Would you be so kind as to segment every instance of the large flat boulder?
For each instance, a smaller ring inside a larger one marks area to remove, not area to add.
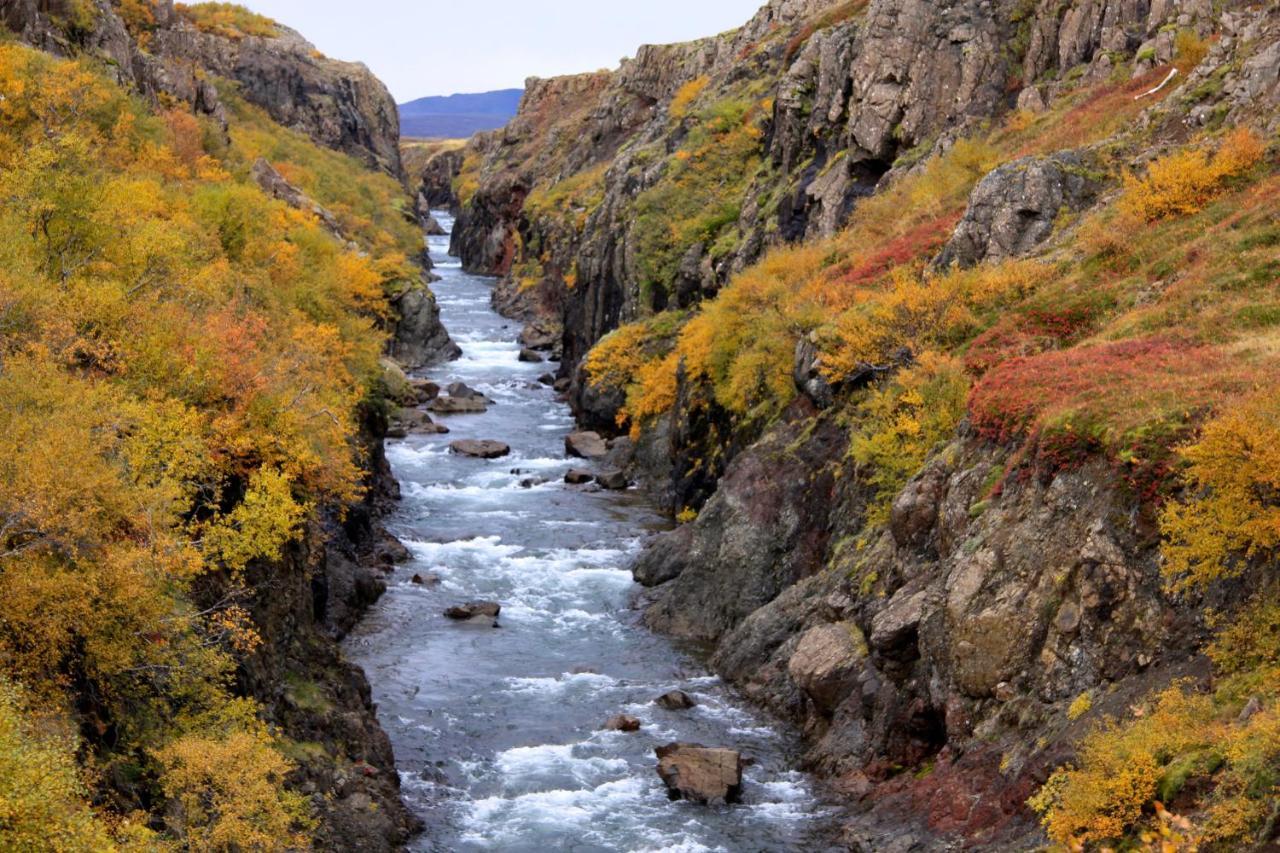
[[[500,441],[488,440],[462,439],[454,441],[450,444],[451,452],[462,455],[485,459],[494,459],[509,455],[511,451],[510,446]]]
[[[565,439],[565,449],[570,456],[589,459],[603,458],[609,453],[606,441],[597,433],[592,431],[570,433]]]
[[[439,397],[431,401],[428,405],[429,410],[438,414],[473,414],[487,412],[487,406],[483,398],[461,397],[447,396],[449,397]]]
[[[667,786],[670,799],[684,799],[703,804],[722,804],[739,802],[742,791],[742,772],[746,764],[739,752],[725,748],[708,748],[698,744],[672,743],[655,749],[658,760],[657,772]]]

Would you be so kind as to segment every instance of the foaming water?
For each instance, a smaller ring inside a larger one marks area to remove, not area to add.
[[[466,274],[447,255],[448,237],[429,240],[442,280],[434,285],[445,324],[464,351],[462,358],[425,374],[441,384],[462,381],[496,401],[485,414],[440,416],[450,435],[414,436],[388,444],[388,456],[405,495],[389,524],[414,556],[390,578],[388,593],[346,641],[347,655],[364,667],[395,749],[405,797],[430,828],[410,845],[417,851],[807,851],[829,849],[836,808],[818,797],[808,778],[792,769],[795,741],[745,706],[694,658],[640,627],[629,605],[635,586],[626,568],[647,532],[663,527],[663,520],[638,494],[595,491],[563,484],[564,473],[584,463],[564,458],[563,440],[574,424],[567,407],[535,379],[555,366],[519,362],[518,326],[489,309],[490,280]],[[654,747],[675,740],[735,747],[756,761],[746,772],[743,805],[713,808],[669,801],[655,770]],[[451,623],[441,615],[447,606],[479,598],[502,603],[501,628]],[[448,442],[457,438],[497,439],[511,445],[512,455],[498,460],[476,460],[448,453]],[[681,688],[699,702],[692,710],[673,712],[655,706],[654,697]],[[621,712],[643,721],[638,733],[601,732],[601,723]],[[413,584],[414,573],[438,576],[433,586]],[[542,484],[521,486],[528,478],[545,478]]]

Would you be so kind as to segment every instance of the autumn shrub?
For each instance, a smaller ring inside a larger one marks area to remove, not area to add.
[[[524,215],[531,220],[553,217],[570,223],[575,230],[581,232],[585,227],[588,218],[603,202],[605,190],[604,179],[609,164],[605,162],[577,173],[550,185],[538,185],[525,200]]]
[[[1198,147],[1190,147],[1154,161],[1142,178],[1126,174],[1124,178],[1125,191],[1117,207],[1121,214],[1141,221],[1150,222],[1174,216],[1184,216],[1198,212],[1233,179],[1246,173],[1262,159],[1264,148],[1261,141],[1249,128],[1240,128],[1231,132],[1221,143],[1216,152],[1210,153]]]
[[[1141,821],[1145,812],[1155,800],[1162,780],[1169,771],[1175,758],[1210,745],[1211,737],[1205,726],[1212,714],[1211,700],[1174,687],[1157,696],[1150,711],[1125,725],[1112,722],[1093,732],[1079,745],[1077,765],[1057,771],[1030,802],[1044,817],[1044,827],[1051,840],[1066,847],[1120,839]]]
[[[176,10],[202,31],[237,41],[247,37],[271,38],[279,35],[280,27],[275,21],[237,4],[218,2],[203,2],[192,4],[175,4]]]
[[[606,336],[591,349],[584,361],[584,375],[595,388],[603,392],[623,390],[626,403],[617,415],[619,428],[631,424],[634,435],[651,418],[670,409],[675,400],[675,376],[677,367],[674,350],[678,333],[688,317],[687,312],[667,311],[644,320],[625,325]]]
[[[120,88],[101,68],[6,43],[0,48],[0,345],[0,661],[23,686],[22,719],[56,718],[71,707],[87,741],[75,752],[83,761],[160,780],[154,807],[181,806],[184,838],[191,847],[253,849],[293,843],[310,831],[302,801],[283,788],[290,768],[257,718],[258,706],[233,697],[231,673],[262,641],[253,622],[249,566],[277,560],[321,504],[340,505],[362,494],[357,410],[377,374],[388,283],[414,274],[395,235],[380,230],[373,212],[392,192],[380,178],[341,186],[363,172],[351,159],[333,159],[296,135],[232,108],[232,145],[210,145],[199,119],[156,108]],[[14,777],[60,810],[69,833],[89,820],[67,770],[74,748],[10,721],[15,701],[0,696],[0,738],[13,737],[44,775]],[[316,199],[351,216],[353,245],[335,238],[315,216],[264,195],[247,173],[258,153],[276,155]],[[0,835],[20,822],[4,812],[0,802]],[[102,814],[116,834],[124,815]]]
[[[252,704],[241,700],[232,702],[212,715],[194,721],[192,733],[183,734],[154,752],[161,768],[160,786],[176,807],[170,819],[177,833],[192,850],[264,849],[302,849],[309,844],[309,832],[314,826],[306,796],[282,788],[284,777],[294,768],[276,746],[269,731],[255,716]]]
[[[724,230],[736,226],[745,193],[761,162],[762,114],[757,105],[745,100],[728,98],[704,106],[680,148],[668,159],[660,180],[635,198],[632,208],[631,232],[641,285],[648,308],[659,311],[666,306],[682,258],[694,244],[711,245]]]
[[[874,495],[866,514],[866,523],[872,527],[887,523],[892,503],[908,480],[917,473],[931,454],[952,436],[957,425],[964,416],[969,384],[961,365],[955,358],[926,351],[913,365],[881,383],[855,404],[853,417],[855,425],[847,454],[857,467],[858,478],[872,488]]]
[[[1209,48],[1207,43],[1194,29],[1184,28],[1177,33],[1174,40],[1175,58],[1174,63],[1183,73],[1188,74],[1201,64],[1208,53]]]
[[[1258,835],[1271,821],[1280,787],[1280,646],[1274,588],[1255,597],[1221,625],[1208,650],[1215,667],[1215,688],[1209,693],[1180,682],[1134,706],[1127,720],[1109,720],[1084,738],[1074,763],[1056,771],[1030,803],[1041,814],[1050,839],[1067,848],[1152,843],[1166,836],[1167,806],[1194,789],[1194,811],[1179,821],[1182,834],[1214,849],[1244,849],[1262,840]]]
[[[76,738],[68,732],[59,733],[53,721],[40,721],[32,714],[29,698],[15,685],[0,675],[0,848],[10,851],[60,850],[69,853],[96,853],[118,849],[105,824],[92,812],[87,801],[88,791],[75,760]]]
[[[668,110],[673,119],[682,120],[687,116],[692,105],[710,83],[710,77],[703,75],[692,79],[680,86],[672,98]]]
[[[1268,389],[1229,409],[1207,424],[1198,440],[1180,451],[1187,464],[1184,476],[1187,487],[1187,499],[1167,506],[1160,525],[1167,540],[1164,548],[1166,573],[1183,585],[1201,585],[1222,577],[1239,573],[1250,561],[1273,558],[1280,541],[1280,396]]]
[[[901,347],[917,352],[932,348],[958,346],[991,321],[983,318],[995,309],[1031,292],[1052,275],[1052,268],[1039,262],[1013,261],[964,270],[954,269],[939,274],[920,272],[906,266],[896,266],[886,281],[872,287],[853,290],[850,294],[853,305],[818,331],[824,347],[824,369],[830,379],[837,380],[858,370],[861,365],[882,363]]]

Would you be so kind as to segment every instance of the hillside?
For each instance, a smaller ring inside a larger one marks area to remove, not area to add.
[[[1067,849],[1264,849],[1275,842],[1280,750],[1277,657],[1277,419],[1275,325],[1280,273],[1277,136],[1280,125],[1280,17],[1272,4],[1110,0],[965,2],[772,0],[741,30],[690,44],[643,47],[617,71],[530,82],[518,116],[502,131],[478,136],[454,162],[455,249],[468,269],[501,275],[494,304],[527,322],[524,340],[562,350],[579,420],[633,448],[632,470],[681,524],[653,541],[634,567],[650,627],[713,648],[713,667],[749,696],[804,728],[809,765],[860,807],[845,836],[852,849],[1034,849],[1048,841]]]
[[[425,97],[398,105],[402,136],[408,138],[441,139],[465,139],[478,132],[492,130],[502,127],[515,116],[524,89],[508,89],[481,93]]]
[[[7,850],[396,849],[417,826],[401,801],[391,747],[376,718],[364,674],[341,658],[336,642],[384,588],[382,565],[401,551],[377,521],[396,490],[381,444],[399,371],[385,356],[420,365],[454,352],[424,280],[422,236],[402,187],[395,112],[384,87],[362,67],[329,61],[291,30],[237,6],[97,0],[20,1],[3,5],[0,52],[0,458],[0,848]]]

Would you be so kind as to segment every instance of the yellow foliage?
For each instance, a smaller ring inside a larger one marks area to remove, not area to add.
[[[308,847],[308,832],[313,826],[308,801],[303,795],[283,790],[280,784],[293,767],[275,747],[267,729],[253,717],[252,708],[245,702],[233,702],[216,719],[200,721],[198,733],[183,735],[155,752],[162,769],[161,785],[165,793],[177,806],[174,828],[192,850],[287,849]]]
[[[1201,64],[1208,53],[1208,44],[1193,29],[1182,29],[1177,34],[1174,41],[1175,55],[1175,64],[1184,74],[1188,74]]]
[[[0,675],[0,848],[15,853],[36,853],[41,850],[62,853],[98,853],[120,849],[112,838],[105,824],[94,815],[87,801],[87,791],[81,780],[75,761],[76,741],[70,734],[58,734],[52,720],[39,721],[31,716],[24,697],[15,685]]]
[[[1083,739],[1076,764],[1058,770],[1030,803],[1041,815],[1050,839],[1069,849],[1132,838],[1155,849],[1183,849],[1157,846],[1162,842],[1192,845],[1196,842],[1217,843],[1225,850],[1247,847],[1272,813],[1280,786],[1280,605],[1263,595],[1247,605],[1218,635],[1209,650],[1218,672],[1215,694],[1200,694],[1178,683],[1133,709],[1133,717],[1125,722],[1110,721]],[[1160,804],[1171,800],[1192,782],[1209,793],[1199,795],[1194,824],[1167,813]],[[1243,716],[1240,709],[1248,701],[1254,704],[1253,712]]]
[[[479,189],[483,162],[479,153],[469,149],[464,156],[458,175],[454,178],[452,188],[460,206],[464,208],[468,206],[471,200]]]
[[[217,517],[205,530],[202,545],[206,555],[234,572],[242,571],[249,562],[260,559],[270,560],[278,558],[284,545],[292,540],[308,509],[293,499],[290,481],[280,472],[260,469],[254,472],[244,496],[230,513]]]
[[[1280,542],[1280,456],[1280,395],[1269,389],[1223,413],[1208,424],[1197,442],[1181,450],[1188,465],[1185,475],[1189,496],[1183,501],[1169,504],[1162,515],[1161,526],[1166,539],[1164,550],[1166,574],[1181,586],[1200,585],[1238,573],[1246,560],[1272,555]]]
[[[1140,178],[1129,174],[1124,177],[1125,191],[1118,204],[1120,214],[1140,221],[1151,222],[1170,217],[1190,215],[1199,211],[1233,179],[1247,172],[1263,158],[1264,147],[1260,139],[1248,128],[1238,128],[1227,135],[1216,152],[1211,154],[1199,148],[1188,148],[1157,160],[1150,165],[1146,177]]]
[[[894,267],[885,284],[856,289],[848,295],[854,304],[819,331],[825,355],[824,370],[830,379],[838,379],[855,371],[862,365],[881,362],[903,345],[914,352],[961,342],[979,328],[979,316],[1029,293],[1052,277],[1052,267],[1038,261],[1014,260],[965,270],[953,269],[941,274],[921,273],[905,267]]]
[[[91,62],[60,60],[14,43],[0,43],[0,392],[0,660],[40,709],[84,706],[83,731],[111,734],[87,745],[86,756],[136,767],[182,805],[184,840],[195,849],[304,847],[308,825],[300,800],[282,789],[288,766],[275,752],[251,705],[230,699],[230,674],[261,643],[247,605],[254,595],[238,586],[249,561],[275,559],[297,537],[314,505],[349,500],[360,492],[357,410],[378,369],[386,293],[417,274],[405,252],[420,250],[420,235],[401,236],[378,225],[398,218],[399,187],[388,176],[370,178],[354,161],[321,150],[233,100],[232,146],[186,112],[159,112],[129,95]],[[61,814],[42,818],[49,833],[68,832],[55,849],[103,849],[148,841],[115,814],[101,816],[113,840],[76,845],[72,831],[97,832],[79,798],[72,746],[47,739],[28,722],[47,718],[0,694],[0,761],[28,754],[41,779],[0,768],[0,848],[29,849],[3,833],[28,831],[24,812],[40,806],[3,790],[13,778]],[[248,162],[269,153],[308,184],[305,191],[334,210],[360,248],[336,240],[315,217],[265,196],[248,175]],[[191,590],[196,583],[221,604],[197,609]]]
[[[947,441],[964,415],[970,382],[957,358],[924,352],[916,364],[876,387],[857,404],[855,411],[855,428],[849,448],[849,456],[857,465],[858,477],[874,488],[875,496],[866,510],[867,526],[878,526],[888,521],[892,501],[941,443]]]
[[[189,20],[200,30],[234,40],[239,40],[248,37],[272,38],[279,35],[279,25],[273,20],[234,3],[214,2],[204,2],[193,4],[174,4],[177,11]]]
[[[1124,727],[1113,722],[1085,738],[1079,749],[1079,767],[1056,771],[1030,804],[1044,815],[1044,826],[1051,840],[1067,846],[1122,838],[1141,818],[1144,808],[1154,800],[1162,774],[1172,756],[1205,743],[1206,735],[1201,724],[1212,708],[1208,698],[1189,695],[1179,688],[1171,688],[1156,699],[1153,710]]]
[[[686,82],[678,89],[670,102],[669,111],[670,115],[677,120],[682,119],[687,115],[692,104],[710,83],[710,78],[704,75]]]
[[[1078,719],[1090,711],[1092,707],[1092,696],[1089,691],[1085,691],[1078,696],[1071,704],[1068,709],[1067,714],[1068,719],[1073,721]]]

